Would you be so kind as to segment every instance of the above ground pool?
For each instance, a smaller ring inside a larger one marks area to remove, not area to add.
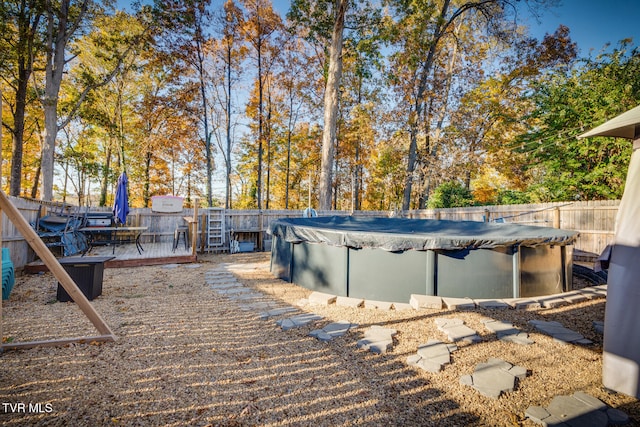
[[[277,277],[315,291],[326,292],[334,295],[378,301],[409,302],[411,294],[481,299],[533,297],[558,293],[570,290],[572,282],[572,266],[573,244],[578,236],[577,232],[552,228],[503,223],[391,218],[318,217],[280,219],[273,222],[268,231],[272,236],[271,270]]]

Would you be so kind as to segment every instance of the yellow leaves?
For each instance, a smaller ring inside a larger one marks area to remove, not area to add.
[[[476,201],[482,204],[490,204],[496,202],[499,190],[508,187],[509,183],[505,176],[495,169],[489,166],[485,165],[481,168],[480,174],[471,181],[472,193]]]

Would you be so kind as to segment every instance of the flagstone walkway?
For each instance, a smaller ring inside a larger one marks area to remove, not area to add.
[[[503,309],[525,309],[544,307],[548,308],[606,296],[606,285],[600,285],[565,294],[513,300],[478,300],[412,295],[409,304],[389,303],[342,297],[314,292],[305,301],[301,301],[302,307],[333,304],[357,308],[370,308],[392,310],[419,310],[426,308],[466,309],[480,307],[498,312]],[[302,311],[300,307],[294,307],[276,301],[270,296],[246,286],[237,280],[233,273],[269,267],[265,264],[224,264],[205,272],[205,283],[215,292],[236,304],[240,310],[253,312],[264,321],[274,321],[284,333],[290,330],[320,323],[324,319],[316,314]],[[556,396],[546,407],[530,406],[525,415],[533,421],[541,425],[571,426],[591,425],[595,426],[622,425],[630,421],[624,412],[609,407],[599,400],[582,392],[578,392],[571,396]],[[418,347],[416,354],[408,357],[406,364],[437,374],[451,363],[450,355],[457,350],[456,342],[463,341],[473,344],[481,341],[480,336],[460,319],[436,318],[435,322],[439,330],[446,336],[450,344],[432,338]],[[460,382],[471,387],[484,395],[495,399],[515,389],[520,381],[526,381],[527,369],[497,358],[493,358],[477,365],[472,373],[461,377]],[[382,355],[392,348],[397,331],[380,325],[374,325],[362,331],[363,337],[356,342],[356,348]],[[482,322],[498,339],[522,345],[535,345],[534,340],[510,323],[488,317]],[[585,345],[592,343],[580,334],[565,327],[561,323],[534,320],[530,322],[535,328],[561,342]],[[324,343],[329,343],[334,339],[359,330],[360,326],[347,320],[319,325],[308,334]],[[594,322],[594,327],[601,326],[599,322]]]

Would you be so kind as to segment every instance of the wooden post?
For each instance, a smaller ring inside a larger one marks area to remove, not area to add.
[[[263,213],[261,209],[259,212],[258,237],[257,235],[257,251],[262,253],[263,249],[263,240],[262,236],[263,232]]]
[[[200,230],[200,243],[201,241],[200,247],[200,251],[204,253],[205,249],[206,235],[206,221],[207,215],[205,214],[201,214],[201,217],[202,227]]]
[[[101,334],[110,336],[111,340],[115,340],[113,333],[103,319],[95,310],[86,297],[73,280],[26,220],[6,196],[4,192],[0,190],[0,210],[4,210],[9,219],[23,235],[26,241],[32,248],[53,274],[81,310]]]
[[[560,211],[559,207],[556,207],[554,210],[554,216],[553,227],[559,229],[561,224],[560,223]]]
[[[192,254],[194,257],[197,256],[197,251],[198,229],[198,207],[199,201],[197,195],[194,198],[194,207],[192,221],[190,225],[192,230],[191,229],[192,241]]]

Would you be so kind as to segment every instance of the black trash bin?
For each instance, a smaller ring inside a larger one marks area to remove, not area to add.
[[[104,263],[114,258],[113,256],[107,256],[103,257],[72,257],[59,259],[60,263],[89,301],[101,295],[104,269]],[[57,295],[57,300],[61,302],[73,301],[62,285],[58,282]]]

